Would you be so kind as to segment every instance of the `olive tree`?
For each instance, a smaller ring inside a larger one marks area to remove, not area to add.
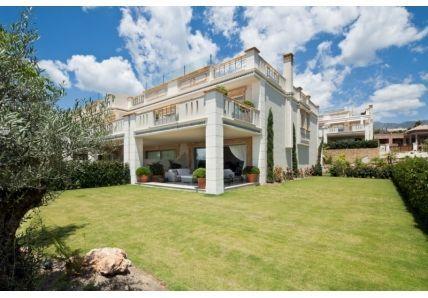
[[[29,19],[30,11],[26,10],[22,14],[21,19],[8,28],[0,27],[0,222],[0,288],[7,288],[16,269],[15,261],[17,257],[16,233],[25,215],[32,209],[42,205],[56,196],[55,186],[58,182],[67,178],[65,163],[75,155],[87,152],[92,152],[99,148],[107,131],[107,114],[103,102],[95,104],[80,103],[69,109],[62,109],[56,104],[65,92],[44,76],[42,71],[38,66],[33,45],[39,36],[31,27]]]

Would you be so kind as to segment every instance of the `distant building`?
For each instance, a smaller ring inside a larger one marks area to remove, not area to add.
[[[428,139],[428,125],[420,125],[410,129],[405,129],[401,132],[393,132],[389,131],[384,133],[379,133],[374,135],[374,139],[378,139],[381,151],[387,153],[392,151],[397,152],[419,151],[423,150],[423,145]]]
[[[339,140],[369,140],[373,139],[373,106],[369,105],[363,112],[356,114],[349,110],[344,109],[323,114],[319,119],[319,137],[323,139],[325,144],[326,143]]]

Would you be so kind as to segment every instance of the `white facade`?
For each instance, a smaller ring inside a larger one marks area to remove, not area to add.
[[[348,139],[352,139],[373,140],[373,126],[374,122],[373,117],[373,106],[369,105],[365,110],[360,113],[353,113],[352,111],[344,109],[327,113],[320,116],[319,121],[319,136],[324,142]]]
[[[150,89],[138,96],[113,95],[109,96],[109,106],[116,117],[110,138],[119,140],[123,146],[123,161],[130,164],[131,183],[136,183],[135,171],[137,167],[149,163],[150,156],[158,152],[176,156],[175,161],[183,167],[192,169],[196,168],[195,149],[205,148],[206,178],[206,192],[210,194],[221,194],[224,190],[223,174],[224,166],[224,146],[245,146],[245,164],[260,167],[260,184],[266,183],[267,152],[267,120],[270,109],[273,114],[274,138],[274,164],[283,168],[291,167],[292,132],[295,127],[299,167],[306,167],[316,163],[318,139],[318,107],[312,103],[309,96],[304,94],[301,88],[293,87],[293,54],[284,55],[284,77],[262,58],[256,48],[250,48],[242,55],[221,63],[205,67]],[[227,97],[218,91],[219,84],[229,91]],[[244,104],[244,100],[253,102],[254,108]]]

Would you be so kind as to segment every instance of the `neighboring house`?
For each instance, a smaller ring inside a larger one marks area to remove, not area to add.
[[[292,166],[292,148],[293,144],[292,131],[295,126],[299,167],[307,167],[316,163],[317,149],[318,108],[302,90],[293,86],[293,54],[284,55],[283,76],[260,56],[258,48],[250,48],[241,55],[221,63],[207,66],[147,90],[139,96],[109,95],[109,105],[117,120],[112,125],[112,133],[110,138],[115,139],[122,148],[124,162],[130,164],[131,182],[136,183],[135,171],[137,167],[159,161],[168,169],[171,164],[192,170],[200,166],[206,167],[206,193],[219,194],[224,192],[224,169],[229,168],[239,176],[246,165],[253,165],[260,168],[260,184],[266,183],[267,160],[267,121],[269,110],[273,112],[274,142],[274,164],[284,168]],[[222,85],[229,91],[225,97],[216,87]],[[253,102],[254,108],[245,104],[244,100]]]
[[[375,134],[374,138],[379,140],[379,144],[382,152],[387,153],[391,151],[396,152],[421,151],[425,151],[425,148],[428,141],[428,125],[420,125],[415,127],[408,129],[401,132],[390,132],[390,130],[387,132]]]
[[[346,140],[373,140],[373,106],[369,105],[363,112],[356,114],[349,110],[344,109],[330,112],[320,116],[319,121],[319,137],[323,139],[325,144],[331,141]]]

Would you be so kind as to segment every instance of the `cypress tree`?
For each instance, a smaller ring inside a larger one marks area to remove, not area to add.
[[[293,139],[292,156],[292,166],[293,172],[295,176],[298,176],[298,166],[297,157],[296,140],[296,135],[295,126],[293,122]]]
[[[273,183],[274,179],[274,173],[273,175],[274,167],[273,153],[274,143],[273,120],[273,116],[271,108],[269,111],[267,127],[267,182],[269,183]]]
[[[322,155],[323,139],[322,139],[319,145],[318,150],[317,162],[314,168],[314,175],[317,176],[322,176],[322,172],[321,159]]]

